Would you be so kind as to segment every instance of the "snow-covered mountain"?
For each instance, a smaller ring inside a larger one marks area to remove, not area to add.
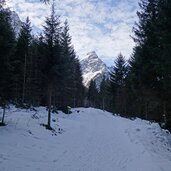
[[[22,21],[20,19],[18,15],[15,11],[11,11],[11,16],[10,14],[11,19],[11,23],[15,33],[16,33],[17,38],[20,31],[22,25]]]
[[[83,77],[83,83],[85,87],[89,87],[91,80],[95,80],[97,87],[98,89],[99,87],[101,82],[103,78],[103,77],[108,75],[109,71],[106,65],[97,55],[95,51],[92,51],[87,54],[86,58],[81,61],[81,65]]]

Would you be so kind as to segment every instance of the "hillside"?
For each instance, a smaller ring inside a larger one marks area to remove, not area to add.
[[[110,113],[96,109],[90,108],[83,108],[73,109],[73,113],[69,115],[65,115],[62,113],[52,115],[52,123],[54,131],[47,130],[41,125],[47,121],[47,111],[42,107],[37,109],[37,111],[21,110],[13,107],[7,112],[6,121],[8,125],[5,127],[0,127],[0,170],[3,171],[56,171],[124,171],[170,171],[171,165],[171,135],[160,128],[158,124],[138,119],[134,120],[127,119],[117,116],[115,116]]]

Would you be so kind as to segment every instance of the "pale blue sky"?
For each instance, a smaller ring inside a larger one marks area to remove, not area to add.
[[[96,51],[97,55],[108,65],[112,65],[114,60],[120,52],[128,59],[130,57],[134,43],[130,36],[133,35],[132,28],[134,24],[137,19],[136,12],[138,9],[138,0],[56,0],[56,11],[61,17],[62,22],[63,20],[68,19],[70,27],[70,32],[75,49],[80,59],[84,58],[88,52],[92,51]],[[46,5],[38,1],[40,0],[7,0],[7,5],[18,13],[21,19],[21,20],[25,20],[26,17],[29,16],[33,26],[33,28],[37,28],[41,29],[46,16],[48,16],[50,12],[50,5]]]

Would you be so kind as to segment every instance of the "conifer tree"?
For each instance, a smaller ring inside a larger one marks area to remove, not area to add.
[[[27,16],[25,23],[24,22],[21,28],[17,42],[16,51],[13,61],[14,73],[13,80],[14,78],[14,89],[13,91],[16,101],[20,103],[20,104],[24,104],[26,101],[26,94],[28,74],[28,64],[30,57],[30,48],[32,36],[31,35],[31,24],[29,19]]]
[[[110,74],[110,89],[111,95],[113,99],[113,105],[114,111],[121,114],[126,113],[126,103],[124,98],[125,92],[125,81],[127,73],[127,69],[125,60],[122,54],[119,54],[115,62],[115,66],[114,64],[113,69]]]
[[[62,71],[62,76],[61,93],[62,91],[61,97],[61,101],[62,107],[63,105],[65,106],[70,104],[68,103],[72,103],[73,99],[73,96],[72,96],[74,89],[74,66],[75,54],[74,49],[71,42],[71,37],[69,34],[69,27],[67,19],[64,23],[63,31],[62,31],[61,35],[61,39],[62,57],[61,65]]]
[[[147,118],[147,114],[149,111],[149,106],[153,106],[152,105],[151,101],[154,101],[156,94],[155,96],[154,88],[156,87],[157,81],[157,74],[155,66],[156,66],[159,61],[159,55],[158,57],[159,49],[159,39],[157,35],[157,31],[158,11],[158,0],[147,0],[143,1],[141,0],[140,3],[140,9],[141,9],[137,14],[139,18],[139,21],[134,28],[134,31],[135,35],[134,40],[136,43],[136,47],[134,48],[134,52],[132,57],[129,63],[130,63],[130,77],[128,77],[132,79],[132,89],[135,94],[136,94],[136,98],[135,101],[137,101],[137,110],[136,112],[140,114],[141,117]]]
[[[163,111],[163,118],[165,123],[166,121],[166,125],[168,129],[171,129],[171,106],[170,108],[171,100],[171,76],[170,78],[171,72],[171,55],[170,57],[171,51],[171,43],[170,45],[171,39],[171,1],[165,0],[159,0],[158,9],[159,7],[158,14],[159,13],[157,29],[158,29],[157,35],[159,38],[159,44],[160,46],[158,47],[159,51],[158,56],[159,56],[159,60],[156,66],[155,67],[157,74],[157,83],[156,87],[157,95],[161,100]]]
[[[4,124],[5,110],[5,109],[11,98],[11,93],[10,95],[11,87],[11,76],[12,72],[11,59],[13,52],[15,44],[15,35],[12,28],[10,21],[10,13],[9,11],[4,9],[1,6],[0,9],[0,50],[0,106],[4,107],[3,108],[3,114],[2,121],[2,125]]]
[[[98,101],[97,103],[98,97],[98,91],[96,87],[96,84],[94,80],[93,79],[90,83],[90,85],[88,89],[87,98],[88,101],[90,106],[93,107],[97,107],[98,105]]]
[[[170,1],[164,0],[145,0],[140,2],[140,12],[138,12],[139,21],[136,25],[134,29],[136,46],[134,49],[133,57],[130,61],[130,75],[129,77],[132,81],[133,88],[132,89],[136,95],[136,101],[138,101],[138,108],[137,113],[141,113],[146,116],[145,119],[154,119],[158,121],[162,121],[162,115],[166,116],[169,111],[169,102],[170,78],[169,76],[171,72],[170,68],[170,45],[169,43],[171,39],[170,36],[170,21],[171,17],[170,12]]]
[[[61,30],[59,16],[58,16],[55,14],[54,3],[53,3],[50,17],[47,17],[45,22],[44,29],[44,50],[45,48],[44,57],[44,65],[42,68],[42,72],[44,80],[45,91],[47,95],[48,111],[48,117],[47,128],[51,129],[51,110],[52,100],[52,96],[55,91],[55,90],[59,91],[59,86],[62,75],[61,77],[61,55],[60,36]]]
[[[107,97],[107,80],[105,78],[104,76],[100,85],[100,94],[99,92],[100,95],[101,107],[104,111],[106,107],[106,110],[108,107],[109,109],[109,107],[106,102],[107,102],[107,99],[109,102],[109,97]]]
[[[36,106],[40,105],[41,101],[41,97],[43,94],[43,89],[41,85],[42,81],[41,68],[41,61],[43,57],[42,51],[43,53],[43,50],[44,52],[42,43],[40,39],[34,37],[32,40],[30,47],[30,51],[29,58],[27,65],[28,66],[27,73],[27,83],[26,90],[27,100],[28,106],[32,106],[30,105]]]
[[[74,68],[75,68],[74,72],[75,70],[74,75],[74,84],[73,84],[75,88],[73,92],[74,98],[74,107],[77,106],[82,106],[84,102],[85,89],[83,85],[83,81],[81,67],[78,59],[76,57],[75,61],[75,65]]]
[[[69,34],[69,27],[67,19],[64,24],[64,26],[63,30],[61,34],[61,38],[62,56],[62,66],[63,72],[62,81],[63,81],[61,85],[62,92],[61,96],[62,104],[66,106],[66,105],[70,105],[74,107],[83,103],[83,96],[84,92],[82,82],[82,77],[80,65],[75,53],[74,48],[71,41],[71,37]]]

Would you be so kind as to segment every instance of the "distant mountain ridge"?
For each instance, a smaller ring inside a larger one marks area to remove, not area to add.
[[[106,65],[97,55],[95,51],[92,51],[87,54],[85,59],[81,60],[81,63],[80,61],[83,77],[83,82],[84,86],[88,88],[92,79],[93,80],[97,83],[96,84],[97,88],[99,88],[102,80],[104,78],[102,77],[107,77],[109,75],[109,71]]]

